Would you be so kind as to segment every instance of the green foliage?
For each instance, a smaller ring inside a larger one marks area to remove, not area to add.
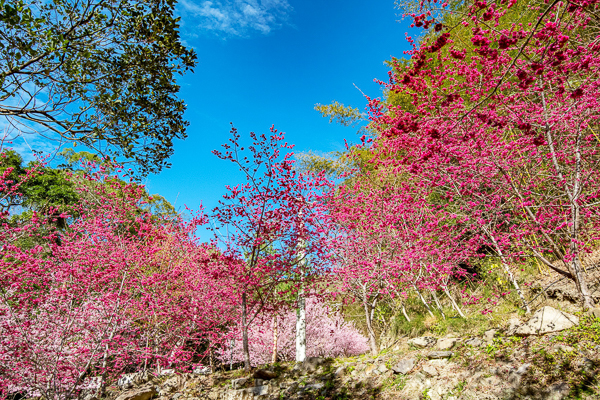
[[[4,153],[4,157],[0,159],[0,174],[4,174],[9,168],[12,170],[6,177],[7,180],[6,185],[5,193],[0,193],[0,211],[5,212],[9,212],[13,208],[21,204],[22,200],[18,193],[12,193],[14,188],[19,184],[20,177],[25,174],[25,171],[22,164],[23,160],[19,154],[12,150]]]
[[[364,115],[356,108],[350,106],[346,106],[336,101],[327,105],[315,104],[315,110],[319,111],[323,117],[329,118],[329,123],[335,122],[344,126],[353,126],[360,122],[365,120]]]
[[[131,159],[138,163],[140,173],[156,172],[169,165],[166,160],[172,153],[173,139],[184,139],[187,123],[183,118],[185,103],[176,97],[179,90],[175,77],[195,67],[195,53],[182,45],[179,36],[179,19],[173,16],[175,2],[170,0],[120,0],[109,2],[94,0],[75,2],[67,0],[0,0],[0,114],[21,131],[35,132],[81,143],[105,156]]]
[[[324,171],[327,175],[336,177],[345,172],[349,171],[353,166],[346,152],[332,152],[320,155],[310,151],[295,154],[296,162],[293,166],[300,171],[311,171],[317,173]]]
[[[67,176],[64,171],[45,167],[37,168],[40,173],[27,180],[22,187],[22,191],[24,196],[23,206],[27,208],[42,211],[51,208],[64,209],[64,207],[78,202],[79,196],[75,190],[73,182]],[[35,165],[31,164],[27,167],[32,167]]]
[[[532,367],[525,379],[541,388],[545,388],[557,382],[566,382],[571,388],[570,399],[596,398],[600,393],[600,388],[597,377],[600,370],[600,362],[597,357],[598,353],[596,348],[600,339],[600,320],[585,315],[580,317],[580,324],[570,329],[563,331],[549,340],[544,341],[533,348],[531,360]],[[574,347],[574,351],[549,351],[553,343],[564,343]]]
[[[5,152],[5,158],[0,158],[0,173],[9,168],[13,169],[8,178],[13,181],[12,187],[18,186],[15,195],[5,200],[2,207],[9,211],[13,211],[15,207],[20,206],[27,210],[33,210],[43,212],[52,209],[57,214],[65,210],[67,206],[74,204],[79,198],[73,184],[64,171],[41,166],[35,162],[28,163],[27,167],[23,166],[23,158],[13,150]],[[25,180],[27,169],[36,171]],[[64,221],[59,220],[57,224],[62,225]]]
[[[65,164],[58,167],[69,169],[78,169],[81,165],[89,162],[98,165],[102,164],[103,160],[97,155],[86,151],[81,151],[77,152],[71,148],[66,148],[57,155],[61,156],[65,160]],[[107,170],[111,171],[112,167]]]
[[[0,159],[0,174],[8,168],[14,169],[8,177],[19,185],[15,195],[3,200],[0,207],[13,213],[11,220],[14,223],[22,223],[30,219],[33,211],[47,215],[54,216],[53,220],[56,226],[61,229],[66,228],[67,222],[65,218],[58,216],[64,211],[72,217],[77,217],[77,211],[71,207],[78,203],[82,195],[87,195],[79,189],[89,185],[103,185],[105,191],[118,194],[120,198],[124,196],[123,190],[128,185],[138,186],[135,182],[127,183],[115,177],[108,177],[102,182],[91,181],[85,178],[86,174],[90,172],[86,164],[80,164],[87,161],[104,166],[107,172],[112,170],[109,164],[102,164],[97,156],[88,152],[76,152],[69,149],[62,153],[66,160],[66,164],[56,168],[43,166],[36,162],[31,162],[25,167],[21,156],[12,150],[5,153],[6,157]],[[151,195],[145,191],[135,214],[150,213],[153,219],[170,219],[177,218],[178,214],[173,206],[163,197],[159,195]],[[28,170],[36,171],[25,179]]]
[[[429,394],[430,388],[425,388],[422,392],[420,398],[420,399],[425,400],[430,400],[431,398],[431,396]]]
[[[585,315],[580,317],[580,324],[574,327],[562,335],[557,337],[556,340],[565,342],[572,345],[576,345],[581,348],[592,350],[596,348],[600,342],[600,319],[595,318],[593,315]]]
[[[406,385],[407,381],[407,377],[404,375],[398,374],[400,375],[393,375],[388,378],[384,381],[382,386],[387,389],[391,389],[395,391],[399,391],[403,390]]]

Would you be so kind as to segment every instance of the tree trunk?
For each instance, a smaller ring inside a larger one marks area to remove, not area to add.
[[[431,309],[426,301],[421,294],[417,287],[413,285],[414,288],[423,304],[425,305],[431,317],[435,318],[434,314],[432,313]]]
[[[232,336],[230,343],[230,370],[233,370],[233,355],[235,343],[235,340]]]
[[[462,318],[466,318],[465,314],[462,311],[458,305],[448,291],[447,286],[446,288],[444,285],[443,290],[446,295],[450,300],[453,307],[458,313]]]
[[[434,290],[430,290],[430,291],[435,302],[437,307],[439,310],[444,320],[446,318],[441,305],[436,294]]]
[[[378,351],[378,348],[375,335],[372,324],[372,313],[374,309],[369,303],[367,297],[366,290],[363,290],[363,301],[365,313],[369,343],[370,349],[373,356],[377,355]]]
[[[245,371],[249,371],[251,367],[250,360],[249,348],[248,337],[247,312],[247,302],[246,293],[243,293],[242,298],[242,340],[244,359],[244,367]]]
[[[580,221],[581,223],[580,212],[579,197],[581,181],[581,171],[580,134],[578,131],[576,143],[576,173],[573,191],[573,199],[571,202],[571,206],[572,228],[570,246],[570,252],[573,259],[571,263],[572,269],[572,273],[575,278],[583,304],[583,309],[588,310],[594,308],[594,301],[588,287],[586,278],[583,274],[579,258],[580,254],[578,244],[580,229]]]
[[[503,253],[494,236],[484,228],[488,236],[492,241],[497,252],[500,257],[502,266],[508,278],[517,292],[520,298],[527,315],[532,313],[522,291],[515,277],[510,270]]]
[[[575,257],[572,263],[572,267],[573,273],[577,280],[579,292],[582,299],[583,307],[586,311],[594,308],[595,304],[592,295],[589,290],[586,279],[582,270],[578,257]]]
[[[298,251],[297,253],[300,270],[300,289],[298,293],[298,304],[296,326],[296,363],[304,362],[306,357],[306,302],[304,290],[304,278],[306,266],[306,257],[305,244],[303,239],[301,236],[298,241]],[[302,222],[302,209],[299,212],[299,218]]]
[[[572,223],[570,238],[570,256],[574,258],[568,263],[563,260],[570,272],[580,294],[584,309],[588,310],[594,307],[594,301],[588,287],[586,278],[581,271],[581,267],[578,259],[579,255],[579,250],[578,243],[580,240],[579,235],[580,231],[581,215],[580,197],[582,192],[582,169],[581,146],[581,131],[578,129],[575,142],[575,175],[572,182],[572,191],[567,185],[567,178],[562,174],[560,165],[554,149],[553,138],[550,129],[546,129],[546,137],[552,156],[552,161],[557,172],[557,176],[560,180],[565,185],[564,189],[568,196],[570,201],[570,211]],[[544,92],[542,91],[542,98],[545,111],[546,107]]]
[[[304,362],[306,355],[306,318],[305,301],[304,292],[302,288],[298,295],[298,307],[297,311],[296,332],[296,362]]]
[[[586,277],[585,277],[581,267],[579,250],[577,242],[579,227],[579,207],[574,205],[572,213],[574,214],[573,219],[573,227],[570,248],[570,254],[573,260],[567,265],[570,267],[570,271],[574,278],[581,298],[584,310],[588,310],[594,308],[595,303],[588,287]]]
[[[272,360],[272,364],[274,364],[277,362],[278,344],[278,323],[276,314],[273,318],[273,339]]]
[[[402,312],[404,316],[409,323],[411,322],[411,320],[408,315],[405,308],[404,302],[403,301],[401,306]]]

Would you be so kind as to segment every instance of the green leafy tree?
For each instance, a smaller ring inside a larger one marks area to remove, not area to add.
[[[351,106],[346,106],[336,101],[335,101],[330,104],[324,105],[316,104],[314,108],[324,117],[329,118],[329,123],[335,122],[344,126],[354,126],[367,118],[360,112],[360,110]]]
[[[88,179],[94,168],[101,165],[105,172],[114,172],[114,167],[109,163],[102,163],[96,155],[85,151],[75,152],[71,149],[67,149],[59,154],[66,159],[66,163],[54,168],[43,165],[37,162],[31,162],[24,166],[22,157],[14,151],[6,151],[0,159],[0,175],[10,168],[11,172],[7,177],[12,183],[0,192],[0,211],[10,212],[13,216],[12,221],[16,223],[24,222],[31,218],[33,211],[46,215],[50,213],[54,216],[57,228],[66,229],[67,220],[59,215],[64,212],[73,217],[77,217],[77,212],[72,206],[78,203],[83,195],[92,191],[83,191],[78,189],[88,185],[103,186],[103,192],[115,193],[121,198],[126,197],[125,188],[138,187],[136,182],[127,183],[115,175],[106,176],[103,180],[96,181]],[[178,214],[174,207],[163,197],[157,194],[151,195],[144,189],[140,197],[140,202],[135,210],[136,216],[150,213],[154,219],[162,219],[173,220],[177,218]],[[19,186],[12,194],[9,188],[15,185]],[[27,170],[36,172],[27,175]],[[2,191],[7,193],[2,197]]]
[[[196,54],[182,45],[179,36],[179,19],[173,16],[175,0],[0,0],[0,118],[19,134],[36,132],[46,137],[83,144],[104,157],[134,160],[141,175],[156,172],[169,165],[167,159],[173,153],[173,139],[185,139],[187,122],[183,117],[186,106],[177,96],[179,89],[175,77],[195,67]]]

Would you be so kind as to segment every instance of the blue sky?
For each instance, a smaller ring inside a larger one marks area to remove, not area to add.
[[[194,72],[180,79],[181,94],[188,106],[186,117],[190,122],[187,140],[176,143],[171,169],[148,178],[146,183],[150,192],[161,194],[178,207],[186,206],[197,209],[201,201],[208,210],[214,207],[228,184],[235,184],[241,181],[233,166],[210,154],[229,138],[229,123],[233,122],[243,136],[251,131],[267,133],[271,125],[285,132],[287,141],[296,144],[296,150],[325,152],[344,149],[344,139],[357,142],[356,129],[332,125],[313,108],[316,103],[327,104],[335,100],[364,109],[366,101],[354,84],[368,96],[379,97],[382,92],[373,79],[387,80],[387,67],[383,64],[393,56],[401,57],[408,47],[405,38],[408,23],[400,21],[393,0],[217,0],[213,1],[185,0],[179,2],[178,11],[182,17],[182,37],[188,45],[194,47],[198,55],[198,65]]]

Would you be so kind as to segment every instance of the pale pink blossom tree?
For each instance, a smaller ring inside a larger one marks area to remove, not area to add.
[[[307,357],[346,357],[361,354],[368,351],[367,338],[359,332],[352,322],[346,322],[341,314],[332,310],[321,301],[315,298],[308,297],[306,311],[306,327]],[[249,330],[249,340],[251,359],[253,365],[267,364],[272,362],[271,353],[274,328],[272,315],[267,314],[260,318],[255,319]],[[282,361],[292,361],[295,357],[295,325],[296,313],[292,310],[277,315],[278,359]],[[238,363],[244,361],[243,347],[241,337],[234,341],[234,346],[225,347],[221,350],[220,357],[223,363],[233,362]]]

